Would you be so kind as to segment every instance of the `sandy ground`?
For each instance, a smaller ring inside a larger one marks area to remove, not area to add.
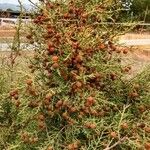
[[[132,46],[132,54],[135,55],[135,58],[140,59],[150,60],[150,43],[146,44],[148,45],[143,45],[139,46],[141,45],[136,46]],[[146,32],[144,33],[140,33],[142,34],[136,33],[128,33],[120,37],[121,40],[125,40],[140,39],[150,39],[150,33]],[[6,26],[0,26],[0,40],[7,38],[9,39],[10,37],[10,39],[14,36],[15,32],[14,27]]]
[[[0,30],[0,38],[11,37],[13,37],[15,35],[15,31],[13,30],[6,31],[4,30]]]
[[[144,33],[139,34],[141,33],[128,33],[122,36],[121,39],[129,39],[127,40],[134,39],[150,39],[150,33],[146,32]]]
[[[13,37],[15,33],[15,31],[13,27],[4,26],[0,26],[0,38]]]
[[[14,27],[8,26],[0,26],[0,39],[3,38],[12,38],[15,34],[16,32]]]

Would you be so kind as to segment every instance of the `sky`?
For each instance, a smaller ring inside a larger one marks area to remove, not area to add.
[[[0,3],[5,3],[18,4],[18,0],[0,0]],[[26,4],[30,4],[31,3],[27,0],[21,0],[22,3]],[[30,0],[33,2],[38,2],[38,0]]]

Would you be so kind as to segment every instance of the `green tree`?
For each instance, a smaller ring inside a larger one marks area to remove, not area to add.
[[[124,18],[128,20],[130,18],[132,18],[137,21],[139,20],[140,21],[150,22],[150,1],[148,0],[122,0],[122,4],[126,10],[127,11],[123,11],[122,14],[123,14],[123,18]]]
[[[5,11],[13,11],[13,10],[9,8]]]
[[[132,10],[130,10],[133,14],[135,16],[139,18],[141,22],[142,21],[150,22],[150,1],[148,0],[133,0],[132,3],[131,7],[129,8]]]

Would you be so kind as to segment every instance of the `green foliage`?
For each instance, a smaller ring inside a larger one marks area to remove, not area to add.
[[[135,21],[139,21],[150,22],[150,4],[149,0],[122,0],[122,3],[125,9],[126,8],[127,10],[122,12],[123,18],[128,20],[130,17],[130,19],[134,19]]]
[[[134,15],[140,18],[140,21],[144,21],[143,20],[147,22],[150,22],[150,4],[149,0],[133,0],[131,7],[131,12],[133,12],[133,16]]]

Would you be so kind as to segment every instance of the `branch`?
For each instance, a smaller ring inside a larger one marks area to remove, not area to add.
[[[124,137],[118,141],[113,145],[104,149],[105,150],[111,150],[112,149],[123,142],[128,139],[128,137]]]
[[[36,7],[42,9],[40,7],[30,0],[28,0],[30,3]]]

